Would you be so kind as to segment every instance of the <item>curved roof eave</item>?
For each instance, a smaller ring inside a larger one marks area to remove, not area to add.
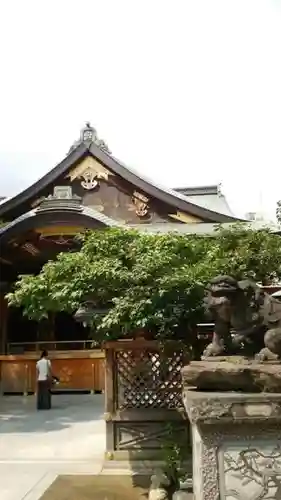
[[[34,224],[30,224],[31,227],[37,227],[37,222],[39,225],[43,215],[46,215],[46,213],[38,212],[38,209],[33,209],[0,228],[0,243],[2,238],[10,237],[8,236],[21,225],[25,226],[28,221],[30,222],[34,219]],[[84,218],[85,222],[88,218],[89,221],[96,222],[107,227],[118,227],[124,229],[128,229],[125,225],[91,208],[87,207],[83,207],[82,212],[76,212],[75,215],[78,219]],[[56,222],[55,218],[56,214],[62,217],[67,215],[70,218],[74,213],[70,210],[53,210],[53,220],[51,224]],[[87,227],[86,223],[84,227]],[[91,227],[89,224],[89,230]],[[36,217],[38,220],[36,221]]]
[[[115,173],[126,179],[129,182],[145,192],[146,193],[166,203],[200,218],[205,218],[217,222],[237,222],[242,220],[234,216],[220,213],[195,204],[190,202],[186,196],[172,189],[164,187],[143,176],[139,176],[139,174],[116,158],[99,149],[93,142],[90,147],[90,152],[102,162],[106,166]]]
[[[216,212],[192,203],[183,195],[171,189],[161,187],[147,178],[142,177],[115,158],[99,148],[94,142],[86,142],[81,144],[75,149],[60,163],[39,180],[22,192],[0,205],[0,217],[35,195],[40,190],[44,189],[58,177],[64,174],[88,153],[95,157],[106,167],[110,170],[149,195],[158,199],[163,202],[180,210],[191,214],[200,218],[215,222],[233,222],[241,220],[236,217]]]
[[[13,197],[7,198],[0,206],[0,217],[5,214],[10,210],[14,209],[21,203],[25,202],[37,192],[45,188],[57,178],[78,162],[80,160],[88,153],[89,149],[87,145],[84,143],[81,144],[74,150],[68,155],[57,165],[46,174],[37,181],[27,188],[18,194]]]

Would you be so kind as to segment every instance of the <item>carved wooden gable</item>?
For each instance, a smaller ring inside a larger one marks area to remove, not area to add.
[[[5,221],[14,220],[33,209],[41,206],[42,201],[54,194],[55,190],[60,189],[59,198],[70,197],[66,194],[69,187],[72,196],[81,198],[84,205],[95,208],[109,217],[114,218],[117,222],[135,224],[142,222],[177,222],[188,223],[209,222],[213,223],[230,222],[238,222],[237,218],[223,211],[215,211],[195,202],[186,195],[185,190],[167,190],[151,183],[138,174],[128,168],[114,157],[105,142],[99,138],[96,129],[87,123],[80,133],[80,138],[74,142],[64,159],[50,171],[38,181],[14,197],[0,204],[0,217]]]
[[[112,172],[101,164],[98,160],[91,156],[88,156],[67,173],[66,178],[72,187],[73,194],[77,195],[82,198],[82,202],[84,205],[99,211],[116,220],[128,224],[133,224],[172,220],[183,222],[200,222],[200,220],[194,216],[177,211],[154,198],[150,198],[147,194],[137,189],[131,184]]]
[[[75,180],[80,180],[80,183],[83,189],[87,191],[91,191],[97,187],[100,180],[108,181],[109,176],[114,176],[114,174],[107,169],[92,156],[88,156],[82,160],[79,164],[68,173],[66,177],[70,179],[71,183]]]

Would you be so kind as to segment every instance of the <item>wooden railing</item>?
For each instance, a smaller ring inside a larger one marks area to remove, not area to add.
[[[49,351],[55,351],[62,350],[60,351],[83,350],[87,350],[99,347],[91,340],[77,340],[59,341],[53,340],[55,341],[48,341],[26,342],[11,342],[7,343],[7,354],[22,354],[26,352],[39,352],[45,349]]]
[[[49,350],[53,373],[59,378],[60,382],[58,386],[54,386],[54,390],[66,390],[98,392],[104,390],[104,351],[99,349],[59,350],[54,351]],[[34,351],[24,352],[25,353],[0,355],[0,393],[21,393],[25,394],[32,393],[36,390],[36,363],[39,357],[39,353]]]

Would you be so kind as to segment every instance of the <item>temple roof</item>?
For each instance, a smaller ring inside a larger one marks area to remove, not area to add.
[[[79,196],[66,199],[50,196],[43,200],[37,208],[28,211],[0,228],[0,240],[1,252],[0,259],[2,279],[13,279],[18,274],[32,274],[38,272],[47,261],[52,260],[62,251],[75,251],[81,246],[76,236],[86,229],[101,229],[107,227],[117,227],[127,229],[123,224],[90,207],[81,205]]]
[[[181,188],[175,188],[175,192],[176,191],[184,195],[190,202],[207,209],[223,214],[227,215],[231,217],[236,217],[231,210],[225,197],[221,191],[221,185],[212,185],[210,186],[189,187]]]
[[[9,219],[9,214],[12,214],[19,210],[20,205],[27,202],[36,196],[60,177],[65,174],[87,156],[92,156],[109,170],[122,178],[135,187],[149,196],[159,200],[176,209],[207,221],[220,223],[221,222],[234,222],[239,220],[230,211],[226,209],[226,202],[210,193],[205,195],[205,201],[203,195],[190,193],[188,188],[175,190],[162,187],[134,171],[125,165],[112,155],[104,141],[98,138],[96,130],[87,123],[86,126],[81,132],[80,139],[73,144],[65,158],[62,161],[39,180],[17,195],[11,198],[5,200],[0,203],[0,218]],[[212,202],[211,209],[208,205],[206,195],[211,203],[212,196]],[[219,205],[218,199],[221,200]]]
[[[0,228],[0,240],[2,243],[2,236],[7,235],[9,238],[12,233],[14,228],[18,233],[18,228],[19,224],[24,227],[29,225],[29,221],[33,219],[38,218],[42,215],[43,211],[39,208],[30,210],[30,211],[25,213],[21,216],[10,222],[1,227]],[[102,213],[98,211],[88,207],[82,207],[81,205],[81,210],[78,215],[79,215],[79,219],[82,217],[88,220],[92,220],[92,222],[98,225],[108,227],[115,227],[124,228],[125,226]],[[51,215],[51,210],[45,211],[44,215],[46,214]],[[56,214],[60,211],[56,210]],[[32,227],[35,225],[31,223]]]

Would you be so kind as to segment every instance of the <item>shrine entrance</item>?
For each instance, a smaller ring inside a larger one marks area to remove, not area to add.
[[[44,200],[37,209],[15,224],[11,223],[0,233],[1,253],[1,320],[0,342],[1,346],[0,361],[1,389],[2,393],[33,393],[36,385],[36,362],[41,350],[48,349],[54,371],[60,379],[59,390],[100,392],[104,391],[104,355],[98,344],[91,339],[89,329],[74,319],[72,315],[62,312],[50,314],[48,318],[39,322],[29,320],[20,309],[8,308],[5,296],[19,275],[39,273],[45,263],[56,258],[60,252],[71,252],[79,250],[80,244],[75,236],[86,229],[102,229],[106,227],[102,215],[80,205],[80,200],[76,198],[60,198],[55,196]]]

